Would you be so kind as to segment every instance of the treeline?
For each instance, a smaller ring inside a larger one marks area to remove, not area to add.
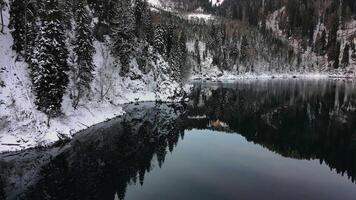
[[[243,21],[253,26],[259,26],[265,23],[269,16],[274,12],[285,7],[285,11],[277,18],[279,27],[282,29],[287,38],[295,38],[301,42],[301,46],[305,52],[309,48],[319,56],[327,57],[330,64],[329,69],[347,68],[350,64],[351,56],[355,61],[356,57],[356,47],[349,36],[344,36],[347,38],[338,38],[338,31],[347,30],[347,23],[354,19],[356,14],[356,2],[353,0],[318,0],[314,1],[298,0],[267,0],[263,1],[259,0],[226,0],[221,7],[219,7],[217,12],[221,15],[236,20]]]
[[[20,59],[24,59],[29,65],[33,89],[36,99],[37,108],[45,113],[51,118],[61,114],[61,103],[69,83],[74,83],[74,89],[70,95],[72,99],[74,108],[76,108],[82,98],[88,98],[91,94],[91,83],[95,77],[93,57],[96,51],[92,43],[96,40],[104,42],[109,39],[111,53],[116,60],[118,67],[118,72],[122,76],[128,76],[132,60],[136,59],[141,71],[146,74],[155,69],[153,65],[159,59],[164,59],[169,63],[170,69],[166,69],[174,72],[175,80],[180,82],[187,76],[188,70],[185,64],[187,59],[186,38],[185,32],[171,23],[154,22],[153,14],[145,0],[118,0],[112,1],[90,0],[39,0],[35,1],[25,0],[11,0],[10,5],[10,26],[14,42],[13,49],[17,51]]]

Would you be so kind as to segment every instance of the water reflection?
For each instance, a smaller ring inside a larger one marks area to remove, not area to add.
[[[250,141],[260,144],[275,152],[287,157],[299,159],[319,159],[321,163],[325,162],[331,167],[336,169],[338,173],[347,174],[354,182],[356,174],[356,127],[356,90],[354,82],[334,81],[294,81],[278,80],[276,81],[258,81],[250,83],[242,83],[232,84],[229,88],[219,87],[215,90],[210,90],[211,86],[198,86],[194,92],[193,107],[189,109],[190,115],[199,115],[206,114],[209,118],[200,121],[200,128],[202,128],[212,120],[217,120],[225,122],[233,132],[238,132]],[[192,121],[191,129],[195,126]]]
[[[334,81],[298,81],[274,80],[272,81],[246,81],[228,84],[196,84],[190,101],[187,105],[146,103],[126,106],[127,115],[107,123],[99,125],[80,134],[68,144],[59,144],[51,149],[41,150],[31,150],[14,154],[5,154],[0,156],[0,198],[15,199],[103,199],[124,199],[129,184],[143,184],[146,175],[154,169],[163,166],[168,152],[173,152],[179,141],[183,140],[185,131],[198,129],[219,131],[223,134],[239,134],[249,141],[258,144],[275,153],[292,159],[316,159],[337,171],[341,175],[346,175],[354,182],[356,175],[356,109],[356,88],[354,82]]]

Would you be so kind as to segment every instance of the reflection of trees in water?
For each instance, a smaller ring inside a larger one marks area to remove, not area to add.
[[[339,173],[346,173],[354,182],[356,175],[356,128],[356,88],[354,83],[346,83],[337,81],[307,82],[267,81],[263,82],[252,82],[246,85],[213,89],[209,86],[198,86],[193,93],[193,102],[190,106],[188,114],[192,116],[207,115],[207,120],[198,119],[187,124],[194,129],[197,123],[200,128],[206,128],[209,120],[219,120],[228,124],[230,131],[238,132],[249,140],[262,145],[273,151],[285,156],[300,159],[317,159],[321,162],[325,162]]]
[[[246,138],[284,156],[300,159],[311,159],[315,158],[325,162],[339,173],[347,173],[353,180],[356,175],[356,162],[354,157],[356,150],[355,94],[353,85],[337,82],[293,82],[267,81],[265,82],[253,82],[221,87],[197,86],[193,92],[191,101],[188,106],[146,103],[139,106],[129,107],[126,115],[102,127],[88,131],[76,137],[73,141],[61,148],[58,154],[52,158],[43,152],[32,151],[38,161],[45,158],[51,161],[33,165],[39,171],[34,182],[30,182],[28,188],[17,188],[19,195],[12,196],[12,199],[113,199],[116,195],[123,200],[128,184],[137,182],[143,184],[145,175],[156,165],[162,166],[168,151],[173,151],[180,137],[184,137],[184,130],[193,128],[204,129],[212,129],[242,134]],[[12,169],[23,168],[19,163],[30,165],[34,164],[28,151],[14,157],[14,163],[8,161],[7,166],[0,169],[0,174],[8,173],[10,177],[20,176],[21,179],[32,176],[25,175],[19,175]],[[15,188],[7,187],[7,194],[14,192]]]
[[[93,134],[89,133],[87,137],[76,139],[70,143],[70,147],[41,168],[38,181],[20,194],[20,199],[96,199],[113,199],[116,194],[120,199],[124,198],[127,184],[139,182],[143,184],[145,174],[151,170],[156,162],[151,162],[157,159],[157,164],[161,167],[168,151],[173,151],[180,137],[183,137],[184,130],[175,125],[180,122],[180,117],[184,110],[183,106],[160,104],[162,105],[155,105],[149,103],[141,107],[133,108],[121,119],[104,130],[99,130]]]

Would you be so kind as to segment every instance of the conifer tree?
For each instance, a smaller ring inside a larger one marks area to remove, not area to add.
[[[13,49],[17,51],[18,52],[20,52],[24,50],[25,38],[25,16],[24,16],[26,8],[26,2],[23,0],[14,0],[11,2],[10,9],[10,21],[9,26],[12,30],[11,33],[13,37],[14,41]]]
[[[350,46],[349,44],[346,44],[344,48],[343,54],[342,58],[341,63],[343,67],[347,67],[349,64],[349,56],[350,58],[349,54]]]
[[[75,34],[74,51],[76,55],[76,63],[74,69],[75,73],[74,77],[74,81],[76,89],[76,94],[73,103],[73,107],[76,108],[79,102],[80,98],[84,96],[89,94],[90,90],[90,83],[92,82],[93,78],[94,65],[93,62],[93,55],[95,51],[93,44],[92,31],[90,25],[91,21],[88,15],[88,12],[85,7],[84,0],[79,0],[79,1],[76,7],[75,16],[76,26],[75,30]]]
[[[165,44],[166,50],[165,55],[168,59],[171,54],[172,48],[173,50],[173,44],[174,46],[173,42],[177,42],[178,41],[173,41],[175,37],[174,28],[172,24],[167,24],[165,27]]]
[[[61,23],[62,14],[58,7],[58,0],[45,0],[43,4],[43,8],[40,10],[41,22],[40,32],[36,39],[36,47],[33,52],[33,56],[31,60],[31,75],[35,93],[36,95],[36,100],[35,102],[38,108],[49,116],[49,119],[61,113],[61,106],[62,100],[68,81],[68,77],[66,73],[69,69],[67,63],[68,52],[65,43],[65,32]]]
[[[162,26],[160,25],[159,25],[155,28],[154,35],[154,47],[155,51],[161,54],[161,55],[165,55],[164,54],[166,50],[165,41],[165,36],[164,38],[165,32]]]
[[[201,67],[201,56],[199,44],[199,40],[197,39],[195,42],[194,48],[195,50],[195,54],[197,63],[199,68]]]
[[[243,36],[242,39],[241,46],[240,55],[240,59],[242,63],[247,64],[248,57],[249,51],[248,53],[249,49],[249,44],[247,38],[247,36]]]
[[[318,55],[325,55],[326,51],[326,43],[327,45],[326,36],[326,32],[324,29],[322,33],[319,37],[319,34],[316,41],[316,50],[315,50]]]
[[[116,3],[114,14],[114,18],[112,24],[113,51],[114,55],[120,59],[121,66],[121,70],[120,75],[126,75],[129,71],[129,66],[131,57],[134,51],[135,45],[135,23],[130,0],[121,0]]]
[[[181,78],[180,81],[181,81],[188,76],[189,72],[189,68],[187,64],[188,52],[186,44],[187,43],[187,39],[186,35],[184,31],[182,31],[179,40],[178,45],[180,60],[179,59],[180,66],[179,64],[181,74]]]
[[[169,52],[168,59],[169,64],[173,72],[174,79],[176,80],[180,80],[182,71],[181,70],[180,64],[181,60],[181,52],[179,46],[178,38],[177,34],[172,34],[171,39],[171,51]]]
[[[144,21],[144,13],[146,12],[147,6],[146,2],[143,0],[135,0],[135,8],[134,12],[135,18],[135,33],[137,37],[142,38],[144,37],[145,26]]]
[[[147,4],[146,6],[146,9],[144,10],[143,17],[144,30],[145,38],[148,43],[152,45],[153,44],[154,36],[153,24],[152,19],[152,15],[150,9],[147,8]],[[148,3],[145,0],[146,4]]]

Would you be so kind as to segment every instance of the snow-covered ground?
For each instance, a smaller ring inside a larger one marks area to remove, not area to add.
[[[212,5],[216,6],[220,6],[224,1],[225,0],[211,0],[209,1],[213,4]]]
[[[169,73],[168,67],[168,63],[161,59],[151,65],[155,67],[150,73],[144,74],[139,70],[136,60],[132,60],[129,77],[121,77],[118,72],[119,68],[110,54],[108,44],[95,41],[94,45],[96,50],[94,57],[94,62],[96,66],[95,73],[95,80],[93,81],[91,99],[83,99],[75,110],[70,97],[70,92],[73,85],[69,84],[67,93],[63,99],[62,108],[62,116],[52,119],[48,122],[47,116],[43,113],[38,111],[35,106],[28,66],[12,49],[13,39],[7,26],[9,22],[9,15],[8,8],[4,9],[5,34],[0,34],[0,129],[0,152],[21,150],[41,146],[46,146],[52,144],[57,141],[63,139],[71,138],[74,134],[91,126],[116,117],[123,114],[122,104],[141,101],[181,101],[179,94],[183,93],[183,88],[176,82],[172,80],[172,72]],[[159,72],[155,82],[153,71]]]
[[[215,20],[216,17],[210,14],[200,13],[190,13],[186,15],[187,20],[188,19],[191,20],[201,19],[206,21]]]

